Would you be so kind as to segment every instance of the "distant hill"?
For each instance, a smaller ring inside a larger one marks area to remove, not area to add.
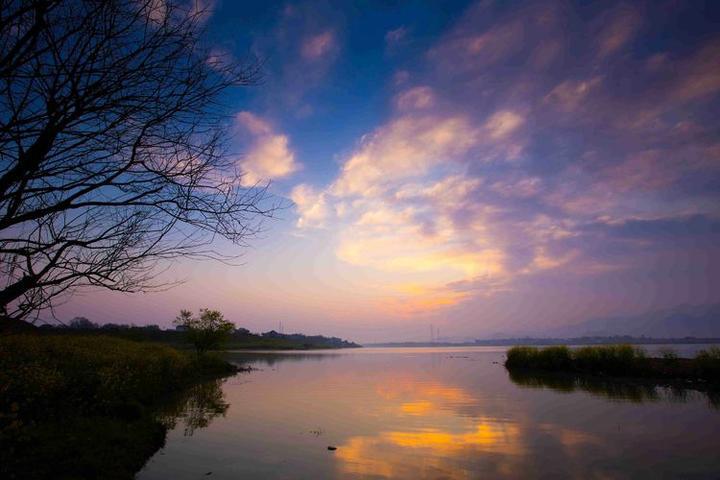
[[[548,337],[616,336],[623,335],[638,337],[643,336],[658,338],[679,338],[688,336],[699,337],[720,337],[720,303],[710,305],[684,305],[669,309],[631,316],[618,316],[590,319],[578,324],[543,331],[541,336]]]

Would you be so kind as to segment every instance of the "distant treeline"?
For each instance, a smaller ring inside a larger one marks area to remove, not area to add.
[[[185,333],[181,327],[165,330],[156,325],[137,326],[133,325],[108,323],[102,326],[82,317],[73,319],[68,325],[55,325],[45,324],[38,327],[36,331],[57,335],[82,333],[92,335],[105,335],[138,341],[147,341],[164,343],[180,348],[187,347]],[[297,333],[291,334],[282,334],[273,330],[262,333],[253,333],[244,328],[236,328],[224,344],[224,349],[292,349],[296,350],[309,349],[351,348],[361,347],[357,344],[337,337],[327,337],[320,335],[309,336]]]
[[[661,338],[625,336],[582,336],[584,337],[560,338],[543,338],[527,337],[492,339],[479,339],[472,342],[448,342],[444,341],[432,342],[390,342],[366,344],[365,346],[374,347],[446,347],[469,346],[504,346],[527,345],[602,345],[625,344],[715,344],[720,343],[720,338],[683,337],[679,338]]]
[[[588,336],[565,338],[512,338],[488,340],[475,340],[474,345],[499,345],[503,346],[512,345],[602,345],[625,344],[709,344],[720,343],[720,338],[705,338],[688,336],[680,338],[657,338],[642,336],[638,337],[625,335],[623,336]]]

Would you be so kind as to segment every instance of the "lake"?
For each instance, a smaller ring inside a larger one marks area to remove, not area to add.
[[[206,385],[206,391],[188,406],[168,434],[166,444],[137,475],[138,480],[213,478],[310,479],[395,478],[400,479],[549,478],[720,478],[720,398],[691,390],[680,390],[628,382],[582,381],[556,376],[510,376],[502,364],[506,347],[461,347],[457,348],[373,348],[308,352],[232,352],[231,361],[258,369]],[[687,355],[699,346],[672,346]]]

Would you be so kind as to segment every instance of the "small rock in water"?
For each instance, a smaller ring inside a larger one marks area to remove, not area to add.
[[[205,476],[208,476],[212,474],[212,471],[210,471],[206,473]]]
[[[333,451],[337,450],[337,447],[333,446],[329,446],[326,448],[330,451]]]

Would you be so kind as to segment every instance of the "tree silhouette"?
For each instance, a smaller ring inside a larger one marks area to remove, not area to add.
[[[212,248],[213,238],[222,237],[240,245],[259,230],[263,218],[272,216],[278,206],[267,194],[266,185],[244,188],[239,180],[242,175],[227,154],[225,142],[228,117],[217,97],[230,86],[246,86],[257,82],[259,70],[258,61],[218,62],[201,43],[204,12],[176,5],[171,1],[143,0],[0,0],[0,318],[24,318],[49,306],[81,287],[99,287],[126,292],[143,291],[163,286],[156,278],[166,260],[184,256],[230,260]]]
[[[183,327],[188,341],[195,347],[197,355],[200,356],[209,350],[219,348],[230,336],[235,327],[233,323],[226,320],[221,312],[216,310],[201,309],[198,316],[195,318],[189,310],[182,310],[175,320],[175,324]]]

